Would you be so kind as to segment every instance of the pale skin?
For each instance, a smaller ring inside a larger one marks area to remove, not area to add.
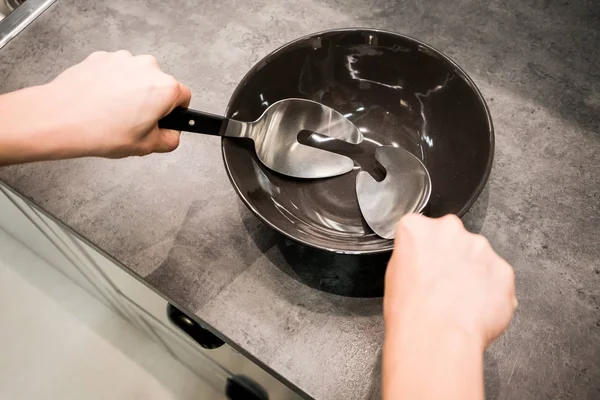
[[[483,368],[483,351],[508,327],[517,304],[513,270],[492,248],[484,237],[468,232],[457,217],[451,216],[435,219],[417,215],[407,215],[399,222],[393,254],[389,262],[385,280],[384,309],[385,333],[383,364],[383,399],[484,399]],[[188,107],[191,96],[189,89],[174,78],[161,71],[155,59],[148,55],[132,56],[127,50],[112,53],[100,52],[94,53],[81,63],[71,67],[47,84],[24,89],[0,96],[0,165],[81,157],[121,158],[175,150],[179,143],[179,132],[158,128],[158,120],[178,106]]]
[[[155,152],[170,152],[179,145],[179,132],[157,128],[157,121],[177,106],[188,107],[191,96],[189,89],[174,78],[161,71],[155,58],[149,55],[133,56],[126,50],[112,53],[99,52],[94,53],[81,63],[69,68],[48,84],[28,88],[0,96],[0,165],[25,162],[90,156],[116,158],[145,155]]]
[[[384,303],[385,337],[383,356],[383,399],[484,399],[483,370],[483,352],[508,326],[517,305],[512,267],[497,255],[484,237],[467,231],[458,217],[449,215],[437,220],[418,215],[407,215],[399,222],[393,254],[386,273]]]

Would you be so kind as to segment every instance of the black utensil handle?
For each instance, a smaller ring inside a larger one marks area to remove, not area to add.
[[[219,136],[226,127],[227,123],[227,118],[194,110],[177,107],[171,113],[159,120],[158,124],[159,128],[213,135]]]

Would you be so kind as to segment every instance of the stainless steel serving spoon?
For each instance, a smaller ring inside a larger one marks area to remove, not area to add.
[[[253,139],[257,156],[266,167],[285,175],[297,178],[324,178],[340,175],[351,171],[355,163],[348,157],[301,144],[297,138],[300,131],[311,131],[357,145],[363,140],[363,136],[356,126],[335,110],[314,101],[293,98],[278,101],[269,106],[257,120],[252,122],[245,122],[189,109],[177,108],[158,122],[160,128],[236,138],[248,138]]]
[[[426,168],[420,160],[411,153],[401,148],[389,146],[378,147],[375,153],[375,159],[386,169],[386,176],[381,182],[377,182],[370,174],[364,171],[359,172],[356,179],[356,192],[359,205],[362,215],[369,226],[378,236],[388,239],[393,239],[396,231],[396,225],[403,215],[413,212],[417,213],[421,212],[428,202],[431,194],[431,178]]]

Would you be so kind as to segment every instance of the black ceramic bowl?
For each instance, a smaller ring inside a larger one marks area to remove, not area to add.
[[[234,92],[227,109],[227,116],[246,121],[256,120],[269,105],[281,99],[293,97],[304,98],[320,102],[344,114],[364,133],[365,141],[351,154],[360,166],[346,175],[320,180],[298,180],[279,175],[266,168],[258,161],[251,142],[223,138],[222,147],[225,166],[233,186],[245,204],[267,225],[298,242],[318,248],[342,253],[365,254],[392,250],[393,242],[376,236],[366,225],[361,216],[355,193],[355,178],[360,167],[377,175],[373,154],[378,145],[401,146],[419,157],[429,170],[432,182],[432,195],[424,214],[435,217],[451,213],[462,216],[473,203],[484,187],[491,169],[494,147],[494,136],[491,118],[483,97],[473,82],[462,69],[446,56],[426,44],[399,34],[368,29],[341,29],[313,34],[285,45],[267,56],[248,72]]]

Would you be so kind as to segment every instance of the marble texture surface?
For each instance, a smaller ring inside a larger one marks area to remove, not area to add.
[[[164,69],[186,83],[193,92],[192,107],[220,114],[239,80],[256,61],[285,42],[311,32],[338,27],[361,26],[393,30],[419,38],[449,55],[471,75],[488,101],[496,129],[496,156],[488,186],[464,220],[469,228],[487,235],[494,248],[515,267],[520,305],[509,331],[486,352],[486,391],[491,399],[600,398],[600,119],[600,3],[593,1],[492,0],[484,3],[472,0],[426,1],[402,0],[224,0],[220,2],[140,0],[113,2],[61,0],[0,52],[0,93],[45,82],[92,51],[126,49],[155,55]],[[219,139],[184,134],[180,148],[173,153],[121,160],[83,159],[0,168],[0,179],[131,269],[151,286],[216,329],[230,341],[312,397],[319,399],[378,399],[383,326],[380,296],[385,257],[335,256],[295,245],[268,229],[247,211],[231,188],[222,166]]]

